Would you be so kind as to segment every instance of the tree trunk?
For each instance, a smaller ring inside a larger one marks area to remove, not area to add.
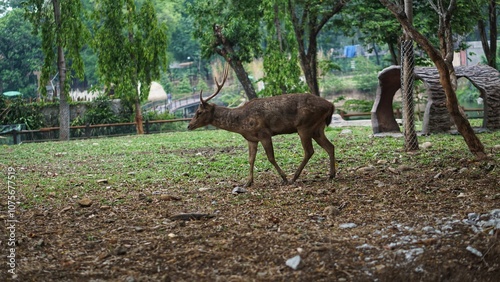
[[[135,100],[135,118],[136,128],[137,134],[144,134],[143,123],[143,119],[140,101],[139,100],[139,95],[137,95],[137,97]]]
[[[399,55],[398,57],[395,45],[391,42],[387,42],[389,49],[389,50],[391,57],[391,63],[394,65],[400,65]]]
[[[246,70],[244,69],[242,61],[239,59],[230,42],[226,40],[225,36],[222,33],[222,29],[219,25],[215,24],[213,28],[215,37],[217,41],[217,46],[223,45],[223,48],[215,48],[215,52],[222,56],[229,63],[233,69],[245,92],[248,99],[251,100],[257,98],[257,95],[254,88],[252,83],[248,76]]]
[[[59,39],[57,43],[57,62],[59,74],[59,139],[63,141],[69,140],[70,136],[70,111],[67,94],[65,90],[66,70],[65,60],[63,46]],[[57,0],[53,0],[54,19],[58,30],[61,25],[61,13],[60,2]]]
[[[488,40],[488,36],[487,36],[485,24],[483,20],[478,20],[478,30],[480,34],[481,41],[488,65],[496,69],[497,69],[496,57],[497,49],[497,40],[496,42],[497,34],[497,28],[496,21],[497,23],[496,4],[496,0],[490,0],[489,7],[489,26],[490,30],[489,43]]]

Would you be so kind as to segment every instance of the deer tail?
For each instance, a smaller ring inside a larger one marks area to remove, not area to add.
[[[326,126],[329,126],[332,120],[332,116],[334,112],[334,107],[331,107],[331,109],[325,120]]]

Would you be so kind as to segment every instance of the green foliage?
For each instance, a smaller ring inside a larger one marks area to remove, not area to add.
[[[343,106],[342,109],[347,112],[370,112],[373,106],[374,101],[362,100],[355,99],[346,100]]]
[[[83,23],[83,9],[81,1],[77,0],[69,0],[60,2],[60,18],[58,23],[55,19],[53,4],[46,5],[45,1],[35,0],[28,0],[25,4],[25,8],[26,16],[32,24],[37,35],[41,31],[42,47],[44,58],[40,80],[40,85],[47,85],[52,76],[58,72],[57,58],[55,50],[60,46],[63,50],[66,63],[66,78],[64,88],[66,94],[69,92],[71,77],[74,73],[78,78],[83,79],[83,74],[84,67],[82,58],[80,52],[88,36],[88,32]],[[46,87],[41,87],[42,94],[46,94]]]
[[[217,50],[222,48],[222,42],[217,42],[214,38],[214,33],[213,28],[216,24],[223,27],[223,31],[228,43],[232,45],[234,59],[244,62],[249,62],[254,58],[259,56],[261,52],[261,36],[258,23],[262,15],[260,0],[251,0],[229,1],[218,0],[214,1],[210,0],[200,0],[193,3],[189,3],[187,7],[189,15],[193,18],[193,35],[200,40],[202,57],[209,58],[218,53]]]
[[[186,76],[184,76],[180,82],[174,87],[174,92],[182,94],[191,93],[193,92],[193,88],[191,85],[189,78]]]
[[[205,81],[206,80],[200,79],[199,79],[197,84],[196,87],[196,91],[203,91],[205,92],[210,89]]]
[[[460,103],[476,103],[476,101],[480,96],[480,91],[468,80],[464,78],[458,80],[458,86],[456,92],[456,94]]]
[[[20,98],[16,98],[8,101],[3,100],[5,99],[0,99],[0,124],[25,124],[27,130],[33,130],[38,129],[44,126],[44,117],[41,112],[38,104],[32,103],[29,104],[24,102],[24,100]]]
[[[348,90],[352,89],[353,87],[348,81],[346,78],[335,75],[327,75],[320,81],[320,85],[323,90],[323,92],[328,94],[331,93],[339,93]]]
[[[0,93],[7,91],[20,91],[24,97],[36,97],[36,79],[32,72],[38,69],[43,59],[42,54],[39,50],[41,48],[40,37],[32,34],[32,25],[23,18],[24,13],[22,9],[13,9],[4,16],[0,18]]]
[[[263,1],[263,13],[267,31],[266,38],[266,48],[264,52],[264,59],[263,64],[265,75],[262,80],[266,88],[259,93],[260,96],[274,96],[286,93],[295,93],[307,91],[307,87],[300,79],[301,72],[298,57],[297,42],[295,39],[293,28],[289,15],[286,11],[287,4],[284,2],[272,1]]]
[[[160,69],[166,67],[167,32],[166,25],[158,22],[152,1],[146,0],[137,12],[136,2],[127,0],[98,0],[96,9],[93,15],[95,36],[92,47],[97,51],[98,57],[97,61],[100,79],[108,86],[114,84],[115,92],[118,97],[130,103],[147,99],[147,95],[139,95],[137,88],[140,82],[140,93],[149,93],[150,85],[153,80],[160,78]]]
[[[362,56],[359,56],[354,59],[355,67],[355,74],[356,74],[353,78],[356,84],[356,88],[362,91],[367,92],[373,92],[376,90],[378,83],[378,67],[372,62],[368,59]]]
[[[108,97],[104,96],[99,96],[94,100],[90,103],[85,112],[83,118],[78,118],[72,121],[72,125],[100,124],[104,124],[117,123],[123,121],[121,118],[114,113],[111,107],[111,101]]]
[[[145,113],[144,118],[146,120],[152,121],[155,120],[169,120],[175,118],[173,114],[172,114],[167,111],[163,112],[164,113],[159,113],[155,111],[149,111]]]

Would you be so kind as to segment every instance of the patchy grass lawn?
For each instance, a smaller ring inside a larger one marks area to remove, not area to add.
[[[338,176],[332,181],[327,180],[328,160],[326,153],[319,147],[295,185],[280,185],[280,179],[260,146],[256,161],[255,184],[244,193],[235,195],[231,191],[245,182],[248,172],[246,141],[238,135],[218,130],[173,133],[20,145],[0,147],[0,166],[3,171],[1,213],[3,225],[0,239],[3,262],[0,267],[1,277],[11,278],[8,254],[12,255],[9,237],[15,236],[15,272],[21,281],[344,281],[495,281],[500,275],[500,246],[498,242],[500,215],[490,213],[500,207],[500,182],[498,165],[500,157],[500,131],[479,135],[491,158],[485,161],[475,161],[460,136],[445,134],[419,137],[419,143],[430,142],[432,147],[410,154],[403,152],[403,138],[373,138],[369,127],[331,128],[326,134],[336,146]],[[297,134],[274,137],[277,162],[291,177],[303,156]],[[199,220],[179,220],[174,216],[186,213],[204,214]],[[286,261],[296,256],[301,256],[297,269],[287,266]],[[15,200],[9,207],[7,187],[14,192]],[[16,217],[15,228],[9,229],[11,213]]]

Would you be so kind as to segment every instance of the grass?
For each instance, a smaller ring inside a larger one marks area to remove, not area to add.
[[[28,206],[51,203],[63,203],[69,196],[74,198],[100,194],[107,191],[114,191],[117,199],[103,197],[98,201],[108,204],[119,204],[127,200],[128,193],[132,191],[150,192],[167,190],[172,187],[186,191],[203,187],[233,186],[244,183],[248,173],[247,152],[247,143],[240,135],[220,130],[200,130],[193,132],[178,132],[139,136],[131,136],[62,142],[34,143],[2,147],[0,153],[0,165],[3,171],[7,171],[7,167],[14,167],[16,171],[17,189],[24,196],[23,205]],[[433,143],[431,150],[422,150],[416,155],[408,155],[403,151],[403,138],[372,138],[370,127],[351,127],[351,134],[341,134],[343,128],[329,128],[326,135],[335,143],[338,170],[346,171],[369,165],[374,165],[380,160],[416,166],[433,162],[444,167],[454,165],[453,161],[461,158],[472,159],[473,155],[469,153],[466,144],[460,136],[443,134],[419,137],[419,144],[428,141]],[[302,149],[297,135],[283,135],[273,138],[277,162],[291,176],[302,158]],[[306,171],[322,174],[327,174],[327,154],[315,144],[315,154],[306,167]],[[255,173],[256,181],[261,177],[278,177],[265,155],[261,146],[257,156]],[[500,151],[492,149],[496,145],[500,145],[500,131],[478,135],[487,151],[498,159]]]

